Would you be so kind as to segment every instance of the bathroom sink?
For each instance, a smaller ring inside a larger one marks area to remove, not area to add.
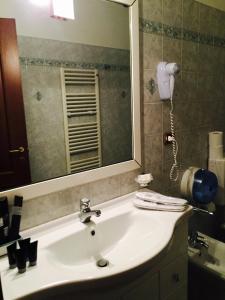
[[[46,248],[47,254],[52,261],[68,267],[81,266],[85,264],[96,264],[97,261],[103,258],[107,260],[110,265],[122,265],[131,263],[136,258],[142,256],[143,252],[148,251],[155,248],[159,242],[157,236],[161,234],[162,236],[165,229],[163,223],[153,216],[137,211],[128,211],[107,219],[107,215],[101,219],[92,218],[94,221],[83,225],[82,228],[76,231],[72,228],[68,230],[67,235],[54,242]]]
[[[180,219],[190,215],[191,209],[188,209],[184,212],[165,212],[145,210],[136,208],[132,203],[136,193],[132,193],[112,200],[98,206],[97,209],[101,209],[102,213],[100,217],[93,216],[90,223],[81,223],[78,216],[78,213],[70,215],[21,233],[24,238],[32,236],[32,240],[38,239],[39,243],[38,259],[38,263],[36,267],[28,268],[27,272],[18,277],[16,269],[8,271],[8,261],[3,259],[0,264],[1,270],[1,282],[5,300],[15,299],[26,296],[31,297],[28,295],[54,290],[56,287],[61,288],[68,285],[78,288],[85,285],[96,284],[102,284],[103,280],[110,280],[112,283],[112,278],[121,280],[128,277],[123,274],[128,273],[132,276],[138,276],[152,265],[158,261],[159,257],[165,255],[172,239],[174,230],[177,223]]]

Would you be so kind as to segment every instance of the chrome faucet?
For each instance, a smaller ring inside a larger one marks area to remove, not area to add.
[[[79,216],[80,220],[82,223],[86,223],[90,222],[92,216],[100,217],[99,216],[101,215],[101,211],[99,210],[91,210],[90,205],[90,200],[86,198],[84,198],[80,200],[80,212]]]
[[[189,239],[189,245],[193,248],[201,250],[203,248],[204,248],[208,249],[209,247],[209,246],[206,240],[203,236],[199,235],[198,232],[194,231],[193,230],[190,234]]]

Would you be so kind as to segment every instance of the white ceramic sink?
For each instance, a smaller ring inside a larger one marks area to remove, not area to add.
[[[109,218],[105,218],[99,219],[93,218],[96,222],[87,223],[80,229],[76,231],[68,232],[67,235],[54,242],[50,245],[46,247],[47,252],[50,259],[55,262],[71,268],[81,266],[85,264],[95,264],[99,259],[104,258],[108,260],[111,265],[121,265],[128,264],[144,251],[148,242],[151,244],[151,248],[155,248],[158,242],[157,238],[157,234],[163,233],[163,223],[153,217],[132,210]]]
[[[135,195],[134,193],[113,200],[98,206],[102,213],[100,217],[92,217],[92,222],[85,224],[80,222],[77,213],[49,223],[23,233],[23,237],[31,236],[32,240],[39,239],[38,263],[37,267],[31,268],[25,273],[18,276],[17,270],[8,271],[8,264],[7,260],[1,260],[0,265],[2,271],[1,276],[2,286],[5,300],[11,299],[15,299],[19,296],[29,295],[35,292],[52,287],[69,283],[79,284],[93,280],[99,280],[120,274],[124,272],[130,272],[151,262],[166,250],[172,237],[175,226],[179,219],[189,214],[190,210],[183,212],[165,212],[144,210],[134,207],[133,202]],[[105,268],[99,268],[96,264],[97,260],[104,258],[110,263]]]

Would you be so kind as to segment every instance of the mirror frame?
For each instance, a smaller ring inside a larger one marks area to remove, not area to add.
[[[132,144],[133,160],[123,162],[103,167],[79,173],[56,178],[12,189],[7,190],[0,192],[0,196],[7,196],[10,200],[15,195],[21,195],[26,200],[41,196],[69,188],[87,183],[124,173],[141,168],[141,123],[140,116],[141,112],[140,107],[140,91],[139,46],[139,21],[138,0],[109,0],[107,1],[115,2],[129,6],[130,45],[131,53],[131,78],[132,124]]]

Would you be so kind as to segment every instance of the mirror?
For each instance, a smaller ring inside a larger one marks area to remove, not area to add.
[[[8,140],[9,163],[17,168],[24,160],[28,160],[26,166],[28,174],[24,182],[8,179],[6,185],[3,176],[5,164],[0,163],[1,185],[0,190],[43,181],[54,178],[115,164],[133,159],[132,138],[132,119],[130,47],[129,16],[129,8],[124,5],[110,1],[98,0],[73,0],[75,20],[52,17],[51,0],[3,0],[0,4],[0,18],[15,19],[24,111],[25,115],[24,121],[18,122],[10,138],[23,127],[26,135],[28,150],[27,157],[24,153],[27,149],[17,141],[17,145],[13,148]],[[14,110],[14,114],[4,116],[9,123],[18,112]],[[6,57],[8,63],[13,61],[9,51]],[[4,102],[7,108],[7,96]],[[22,174],[16,174],[21,180]],[[2,57],[2,66],[5,62]]]

